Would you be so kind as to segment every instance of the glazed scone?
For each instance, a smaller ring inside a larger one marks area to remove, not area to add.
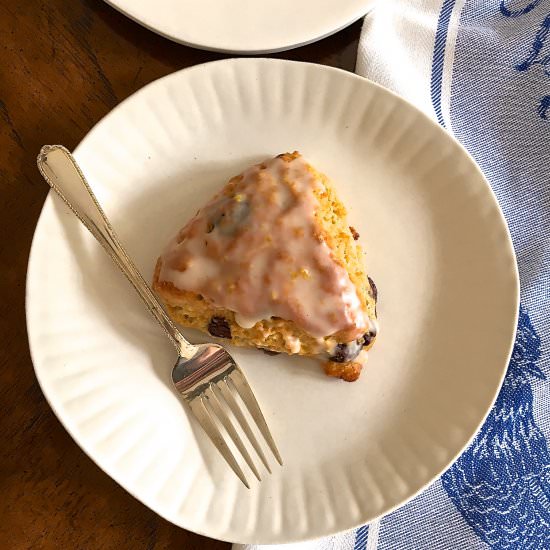
[[[356,240],[359,236],[348,224],[345,210],[327,177],[315,170],[298,152],[283,154],[252,167],[229,181],[173,238],[157,261],[153,285],[174,320],[184,326],[196,328],[237,345],[260,348],[267,351],[318,357],[324,359],[326,374],[350,381],[358,379],[367,351],[373,344],[377,334],[376,311],[377,290],[364,269],[362,251]]]

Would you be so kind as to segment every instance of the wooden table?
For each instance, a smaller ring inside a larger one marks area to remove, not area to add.
[[[61,143],[73,149],[94,124],[125,98],[149,82],[179,69],[224,57],[220,54],[199,51],[170,42],[132,22],[99,0],[1,0],[0,5],[0,178],[0,251],[1,255],[0,354],[0,549],[18,550],[55,548],[63,550],[104,549],[213,549],[230,548],[228,544],[204,538],[183,530],[163,520],[128,494],[96,466],[76,445],[54,416],[43,396],[34,375],[28,348],[24,312],[25,279],[28,256],[35,225],[48,189],[37,172],[35,158],[43,143]],[[353,70],[360,22],[319,43],[274,56],[327,64]]]

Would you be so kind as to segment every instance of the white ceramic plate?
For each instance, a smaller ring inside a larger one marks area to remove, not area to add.
[[[249,377],[286,462],[249,491],[238,481],[188,414],[169,384],[174,350],[107,256],[63,204],[50,194],[36,229],[28,272],[27,301],[28,332],[37,377],[50,404],[73,438],[109,475],[150,508],[180,526],[221,540],[276,543],[315,538],[362,524],[406,502],[440,474],[467,444],[487,413],[500,386],[511,349],[518,305],[518,281],[515,260],[507,228],[492,192],[469,155],[438,126],[402,99],[358,76],[328,67],[275,60],[239,59],[198,66],[156,81],[126,100],[95,127],[78,147],[76,155],[123,241],[146,277],[151,277],[156,257],[171,235],[231,176],[265,157],[296,149],[334,180],[366,248],[368,267],[380,290],[380,336],[360,381],[350,384],[325,377],[315,361],[234,349],[234,354]]]
[[[250,54],[267,53],[286,50],[313,42],[335,33],[364,16],[373,6],[377,0],[188,0],[105,0],[112,6],[144,26],[174,41],[202,49],[233,53]]]

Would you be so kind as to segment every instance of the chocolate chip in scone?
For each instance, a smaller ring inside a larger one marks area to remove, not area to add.
[[[354,360],[362,349],[362,344],[363,340],[362,338],[358,340],[346,343],[341,343],[337,345],[332,356],[328,359],[333,362],[342,363]]]
[[[223,235],[231,235],[235,233],[237,229],[243,225],[250,213],[250,204],[245,199],[239,202],[233,200],[226,204],[226,210],[220,214],[218,218],[213,221],[215,225]]]
[[[357,241],[360,237],[360,235],[357,231],[353,226],[349,226],[350,231],[353,237],[353,239]]]
[[[334,362],[341,363],[345,362],[347,359],[347,345],[342,343],[337,345],[334,351],[334,353],[330,358],[330,360]]]
[[[378,299],[378,291],[376,285],[370,276],[369,275],[368,279],[371,289],[372,296],[375,301],[375,303]]]
[[[369,346],[376,335],[376,331],[370,331],[366,333],[365,333],[363,337],[362,336],[363,343],[363,347],[365,347]]]
[[[231,338],[231,329],[227,321],[224,317],[212,317],[208,325],[208,330],[211,335],[216,337],[223,338]]]

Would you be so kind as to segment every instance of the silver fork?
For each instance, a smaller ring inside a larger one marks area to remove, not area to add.
[[[261,480],[259,473],[250,455],[226,409],[230,410],[262,462],[270,474],[271,470],[262,449],[249,424],[236,396],[240,397],[278,462],[282,465],[281,457],[256,399],[242,371],[228,352],[217,344],[192,345],[183,336],[172,321],[124,249],[74,158],[65,147],[58,145],[45,145],[38,156],[37,163],[41,175],[103,247],[138,293],[149,310],[162,327],[179,354],[172,372],[172,379],[176,389],[184,397],[196,419],[228,464],[247,488],[251,487],[218,426],[221,425],[257,479]]]

